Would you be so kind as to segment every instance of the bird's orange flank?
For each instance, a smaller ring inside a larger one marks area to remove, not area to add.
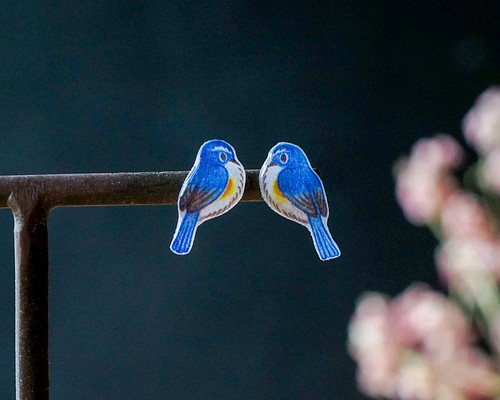
[[[226,198],[231,195],[234,191],[235,185],[234,186],[234,181],[232,177],[229,177],[227,185],[225,191],[224,191],[219,199],[222,200]]]
[[[283,193],[281,191],[278,185],[278,180],[276,179],[272,187],[273,193],[279,201],[284,202],[288,201],[287,200]]]

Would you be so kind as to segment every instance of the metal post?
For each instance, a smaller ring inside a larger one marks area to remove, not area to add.
[[[48,341],[48,251],[47,228],[47,214],[37,195],[37,189],[32,187],[26,187],[12,193],[8,200],[8,204],[14,215],[15,278],[15,343],[16,365],[16,400],[49,400]]]
[[[14,216],[15,280],[15,300],[16,400],[49,400],[48,324],[48,239],[47,220],[50,210],[55,207],[70,206],[148,205],[159,204],[176,204],[178,193],[187,172],[172,171],[164,172],[91,174],[12,176],[0,176],[0,208],[11,208]],[[258,180],[258,170],[246,170],[247,181],[242,201],[261,201]]]

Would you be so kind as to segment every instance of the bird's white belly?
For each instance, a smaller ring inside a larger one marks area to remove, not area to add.
[[[264,199],[273,210],[284,217],[308,227],[309,227],[308,218],[307,214],[291,203],[281,192],[277,184],[277,179],[281,168],[278,166],[272,166],[268,167],[265,163],[260,172],[260,177],[259,182],[262,195]]]

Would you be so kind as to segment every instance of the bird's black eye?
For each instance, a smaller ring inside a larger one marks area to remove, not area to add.
[[[219,157],[222,162],[225,162],[227,158],[227,155],[224,153],[220,153]]]
[[[283,153],[280,157],[280,161],[285,164],[286,162],[287,164],[288,158],[288,157],[286,153]]]

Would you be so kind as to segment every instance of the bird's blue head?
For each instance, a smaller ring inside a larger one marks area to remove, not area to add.
[[[233,147],[228,143],[222,140],[215,139],[206,142],[202,145],[199,151],[198,156],[199,160],[205,162],[212,164],[226,165],[227,163],[232,162],[238,164],[240,164],[236,156],[236,153]]]
[[[303,151],[299,146],[289,143],[285,142],[280,142],[273,147],[270,151],[268,157],[269,162],[267,166],[271,166],[275,165],[283,168],[288,167],[296,167],[306,165],[310,165],[307,157]]]

